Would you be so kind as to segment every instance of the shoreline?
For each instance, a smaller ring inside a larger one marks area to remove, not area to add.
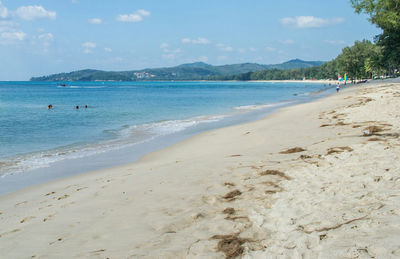
[[[393,216],[400,210],[398,199],[395,173],[400,167],[395,157],[400,154],[397,132],[400,126],[395,119],[399,110],[394,98],[400,94],[400,84],[388,82],[381,84],[365,84],[343,89],[339,93],[310,102],[284,108],[260,120],[204,132],[164,149],[144,156],[136,163],[70,177],[26,189],[0,197],[0,238],[4,255],[12,258],[33,257],[53,257],[62,252],[67,257],[161,257],[168,258],[201,256],[215,259],[237,253],[250,257],[291,257],[301,254],[307,257],[348,256],[355,253],[368,253],[375,256],[389,258],[393,255],[400,255],[398,219]],[[374,125],[382,131],[370,137],[362,136],[363,128]],[[221,246],[225,241],[238,244],[228,249]],[[302,153],[290,149],[295,147],[303,148]],[[41,237],[32,240],[32,235]],[[381,140],[367,141],[374,138]]]
[[[231,113],[203,115],[186,119],[170,121],[199,121],[198,124],[188,127],[183,130],[166,135],[161,135],[153,139],[146,140],[141,142],[114,148],[100,152],[82,156],[62,158],[45,166],[34,168],[24,172],[20,172],[5,174],[0,183],[0,196],[32,186],[47,182],[49,182],[71,176],[133,163],[135,163],[143,156],[168,147],[203,132],[259,120],[282,108],[306,102],[312,102],[312,101],[333,93],[329,93],[329,88],[324,88],[315,92],[311,92],[296,100],[281,100],[277,102],[264,104],[232,107]],[[50,153],[56,153],[60,152],[56,149],[47,151],[45,156]],[[214,120],[213,117],[222,117],[217,121],[206,122],[208,120]],[[61,148],[62,152],[72,152]],[[133,153],[133,155],[128,156],[124,153]],[[41,155],[34,152],[33,155]],[[204,120],[200,122],[199,117]],[[160,122],[154,122],[155,125]]]
[[[1,82],[39,82],[37,83],[44,82],[52,83],[63,82],[71,82],[69,83],[78,82],[132,82],[273,82],[280,83],[278,82],[289,83],[315,83],[324,84],[342,82],[344,81],[340,81],[331,79],[314,79],[316,80],[310,79],[302,80],[288,79],[284,79],[282,80],[243,80],[245,81],[239,80],[155,80],[127,81],[102,80],[86,81],[32,81],[28,80],[26,81],[0,81]],[[376,80],[368,79],[366,79],[370,81],[370,80],[374,81]],[[352,80],[348,80],[349,83]]]

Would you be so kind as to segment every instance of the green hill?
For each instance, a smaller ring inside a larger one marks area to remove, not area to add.
[[[247,63],[227,65],[215,66],[201,62],[190,63],[172,67],[147,69],[131,71],[106,71],[89,69],[38,77],[32,77],[30,81],[112,81],[141,81],[145,80],[149,81],[154,80],[200,80],[207,79],[219,76],[224,76],[241,74],[251,72],[272,69],[279,69],[306,68],[315,66],[319,66],[325,62],[318,61],[305,61],[296,59],[280,64],[264,65],[253,63]]]

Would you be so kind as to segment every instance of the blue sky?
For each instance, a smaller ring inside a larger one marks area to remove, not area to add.
[[[264,64],[280,63],[295,58],[327,61],[337,56],[343,47],[350,45],[356,40],[371,39],[381,31],[369,23],[366,16],[355,14],[348,0],[281,0],[277,1],[269,0],[138,0],[0,0],[0,80],[27,80],[31,77],[88,68],[107,70],[129,70],[156,67],[172,66],[195,61],[203,61],[214,65],[253,62]]]

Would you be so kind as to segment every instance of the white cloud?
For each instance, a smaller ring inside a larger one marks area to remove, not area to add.
[[[233,48],[230,46],[220,43],[219,43],[215,45],[218,49],[219,47],[219,50],[226,51],[233,51]]]
[[[8,9],[3,5],[1,1],[0,2],[0,18],[7,18],[9,13],[8,14]]]
[[[145,10],[141,9],[131,14],[121,14],[116,17],[117,21],[124,22],[138,22],[142,21],[144,17],[149,16],[150,16],[151,13]]]
[[[208,44],[211,42],[208,39],[199,37],[197,39],[193,39],[187,38],[182,39],[182,43],[187,44],[189,43],[194,44]]]
[[[165,43],[161,43],[160,46],[161,49],[165,49],[168,48],[169,44],[164,42]]]
[[[49,33],[43,33],[35,37],[34,35],[31,40],[31,44],[37,46],[37,48],[36,52],[39,53],[45,53],[49,51],[49,48],[53,41],[54,41],[54,37],[53,34]],[[39,45],[36,45],[36,40],[37,38]]]
[[[176,58],[176,57],[180,55],[178,54],[182,52],[181,49],[177,48],[178,49],[169,49],[169,44],[164,42],[160,44],[160,47],[164,53],[163,55],[162,53],[162,58],[168,60],[172,60]]]
[[[344,45],[346,42],[343,40],[326,40],[323,42],[333,45]]]
[[[281,24],[289,26],[293,26],[299,28],[316,28],[325,27],[342,23],[345,20],[342,18],[337,18],[327,19],[311,16],[298,16],[294,17],[289,17],[283,18],[280,20]]]
[[[294,41],[292,40],[289,39],[285,40],[280,40],[279,42],[282,44],[289,45],[294,43]]]
[[[151,13],[148,11],[141,9],[140,9],[136,12],[142,16],[150,16]]]
[[[11,21],[0,21],[0,32],[7,31],[15,31],[15,27],[19,26],[15,23]]]
[[[264,49],[267,51],[272,52],[276,50],[275,48],[268,46],[267,45]]]
[[[86,54],[88,54],[92,53],[94,48],[96,48],[97,44],[96,46],[96,43],[92,42],[85,42],[82,44],[82,48],[83,46],[84,48],[83,52]]]
[[[112,49],[110,48],[106,47],[103,49],[107,52],[112,52]]]
[[[253,47],[251,47],[250,46],[249,51],[253,52],[257,51],[257,49]]]
[[[30,21],[33,20],[44,18],[55,19],[56,17],[56,12],[52,11],[48,11],[46,10],[41,6],[20,6],[15,12],[15,13],[19,18]]]
[[[83,47],[88,48],[96,48],[96,43],[90,42],[84,42],[82,45]]]
[[[142,16],[141,16],[138,14],[128,14],[130,15],[124,14],[122,14],[117,17],[117,21],[124,22],[138,22],[143,20]]]
[[[178,49],[163,49],[164,52],[169,53],[181,53],[182,52],[180,48],[176,48]]]
[[[5,20],[7,21],[0,21],[0,45],[4,45],[13,44],[23,41],[27,36],[28,35],[24,32],[18,29],[18,24],[14,22]]]
[[[88,22],[92,24],[102,24],[102,20],[99,18],[90,18],[92,19],[88,19]]]
[[[49,33],[43,33],[45,34],[40,34],[38,37],[39,40],[48,41],[53,41],[54,39],[54,38],[53,34]]]
[[[26,38],[26,34],[24,32],[20,31],[15,31],[17,32],[2,32],[1,35],[1,39],[7,41],[17,41],[15,40],[21,41],[25,39]]]

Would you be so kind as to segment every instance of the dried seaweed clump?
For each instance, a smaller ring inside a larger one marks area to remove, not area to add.
[[[343,146],[345,147],[337,147],[329,148],[327,151],[327,155],[335,153],[341,153],[345,151],[350,152],[354,151],[353,150],[353,149],[347,146]]]
[[[235,209],[230,207],[226,208],[222,211],[222,213],[231,215],[235,213]]]
[[[237,195],[238,196],[242,194],[243,193],[239,190],[235,190],[230,192],[229,192],[223,196],[224,199],[231,200],[235,199]]]
[[[244,247],[242,245],[247,242],[251,242],[252,240],[245,238],[241,238],[237,236],[240,234],[232,234],[230,235],[215,235],[211,238],[214,239],[218,239],[220,240],[217,245],[217,250],[218,252],[222,252],[225,254],[225,258],[230,259],[236,258],[241,255],[242,255],[244,251]]]
[[[235,186],[235,184],[231,182],[225,182],[224,185],[227,186]]]
[[[261,172],[258,174],[262,176],[269,175],[275,175],[283,178],[287,180],[290,180],[291,178],[282,172],[277,170],[266,170]]]
[[[300,147],[293,147],[295,148],[291,148],[280,152],[280,154],[288,154],[302,152],[307,150]]]

